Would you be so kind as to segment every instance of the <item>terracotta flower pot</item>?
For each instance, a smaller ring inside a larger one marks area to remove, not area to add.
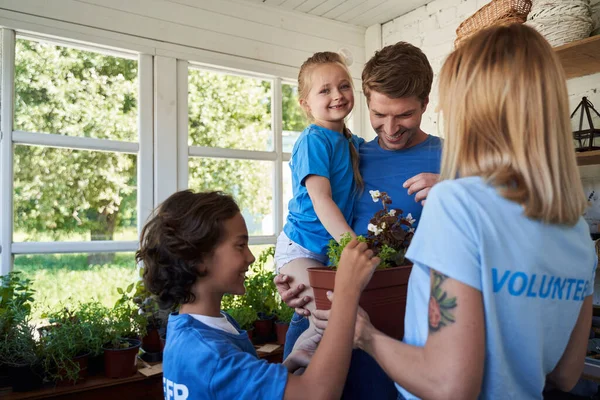
[[[378,329],[390,336],[399,339],[403,339],[404,327],[404,322],[407,294],[408,282],[412,266],[402,266],[376,270],[361,296],[359,304],[368,314],[373,325]],[[326,295],[327,291],[334,291],[335,271],[326,267],[309,269],[309,280],[314,292],[316,309],[327,310],[332,306]]]
[[[108,348],[104,347],[105,376],[111,378],[123,378],[128,377],[136,373],[137,369],[137,356],[141,343],[139,340],[131,339],[127,339],[130,345],[128,348],[118,349]]]
[[[152,329],[148,329],[147,333],[142,339],[142,343],[141,347],[145,352],[154,353],[158,353],[162,351],[163,347],[158,329],[154,328],[150,328]]]
[[[289,328],[289,323],[276,321],[278,322],[275,323],[275,327],[277,338],[277,343],[281,345],[284,345],[286,340],[286,335]]]

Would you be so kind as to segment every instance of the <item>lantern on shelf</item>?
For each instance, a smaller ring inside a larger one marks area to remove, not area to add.
[[[588,99],[587,97],[583,97],[581,101],[571,115],[572,120],[578,111],[580,112],[579,121],[579,126],[578,130],[573,132],[573,137],[576,142],[575,149],[579,152],[594,150],[600,150],[600,145],[596,145],[595,140],[596,138],[600,138],[600,129],[594,127],[592,114],[591,111],[597,115],[600,119],[600,115],[593,105]],[[583,126],[584,123],[584,117],[587,121],[589,128],[585,130]]]

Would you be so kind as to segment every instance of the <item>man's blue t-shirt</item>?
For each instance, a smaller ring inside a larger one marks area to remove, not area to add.
[[[360,146],[360,170],[365,184],[365,188],[361,195],[356,200],[354,208],[354,218],[352,226],[356,234],[366,235],[369,222],[375,213],[381,209],[381,202],[374,203],[368,191],[373,190],[386,191],[392,200],[392,208],[402,209],[405,217],[410,213],[416,221],[414,226],[418,225],[423,207],[420,202],[415,202],[415,193],[409,196],[406,188],[402,186],[406,180],[420,173],[432,173],[439,174],[441,160],[442,142],[439,137],[428,135],[426,140],[410,148],[392,151],[381,148],[377,138]]]
[[[351,224],[356,189],[350,152],[350,144],[343,134],[313,124],[306,128],[295,143],[289,164],[291,171],[293,196],[288,205],[289,211],[283,231],[293,241],[306,249],[318,254],[326,255],[328,243],[332,238],[320,221],[317,216],[305,185],[306,178],[310,175],[322,176],[329,179],[331,187],[333,200],[340,210],[347,222]],[[357,149],[364,139],[352,134],[351,144]]]
[[[283,399],[288,373],[287,369],[281,364],[274,364],[258,359],[256,352],[245,331],[241,331],[233,319],[228,318],[241,333],[234,334],[210,327],[186,314],[173,314],[169,317],[167,340],[163,356],[163,387],[165,400],[268,399]]]
[[[522,206],[503,197],[480,177],[470,177],[438,183],[430,192],[420,223],[407,254],[414,263],[409,282],[405,322],[405,343],[424,347],[429,333],[428,310],[430,298],[430,268],[481,291],[485,310],[486,354],[481,399],[541,399],[547,374],[553,370],[562,356],[579,315],[584,298],[592,295],[597,258],[587,224],[582,217],[574,227],[547,224],[524,217]],[[404,397],[411,399],[415,397],[397,385]]]

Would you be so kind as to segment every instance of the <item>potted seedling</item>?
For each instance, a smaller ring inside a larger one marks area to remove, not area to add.
[[[88,343],[89,352],[88,367],[88,375],[104,374],[104,346],[109,340],[109,330],[108,328],[110,309],[97,301],[90,301],[92,302],[80,303],[78,307],[77,314],[78,321],[89,332]]]
[[[0,316],[0,326],[3,330],[3,334],[0,337],[0,362],[6,366],[13,392],[22,392],[36,390],[42,386],[43,379],[42,356],[43,352],[41,343],[35,339],[35,327],[32,326],[28,312],[21,309],[15,308],[8,306]]]
[[[137,370],[137,356],[141,343],[140,337],[144,336],[146,332],[146,321],[139,313],[136,305],[135,305],[131,296],[134,288],[134,284],[130,284],[125,291],[119,287],[117,290],[122,296],[110,311],[107,325],[107,329],[109,341],[104,346],[105,376],[112,378],[124,378],[133,375]]]
[[[59,385],[75,384],[84,381],[87,376],[88,359],[94,342],[93,333],[88,324],[82,323],[79,317],[76,308],[62,307],[58,310],[44,314],[51,324],[51,329],[46,330],[41,339],[44,347],[44,367],[47,375]]]
[[[281,345],[285,344],[286,335],[294,312],[293,308],[289,307],[283,302],[281,302],[277,311],[277,319],[275,323],[275,329],[277,337],[277,343]]]
[[[277,298],[277,290],[273,280],[275,275],[274,271],[266,268],[267,261],[273,257],[274,253],[274,247],[271,247],[261,253],[256,261],[250,268],[250,275],[246,282],[246,294],[243,301],[251,307],[256,312],[258,319],[254,324],[254,331],[253,338],[256,343],[264,343],[275,339],[274,330],[275,311],[278,305]]]
[[[357,240],[367,243],[370,249],[381,259],[381,263],[361,295],[360,304],[368,314],[374,326],[388,335],[398,339],[402,339],[404,330],[404,316],[406,304],[408,281],[412,267],[411,263],[404,257],[414,234],[414,225],[415,221],[410,214],[404,216],[402,210],[390,208],[392,201],[386,192],[370,191],[374,203],[381,201],[382,209],[378,211],[370,221],[367,236],[358,236]],[[350,234],[345,234],[338,244],[335,240],[330,241],[328,254],[331,267],[315,268],[309,268],[309,280],[314,292],[315,302],[317,309],[330,309],[330,303],[326,295],[327,291],[334,290],[335,274],[343,248],[352,240]]]
[[[8,338],[10,332],[15,325],[20,325],[19,328],[23,328],[21,319],[26,318],[30,315],[31,305],[35,291],[31,288],[32,284],[30,280],[23,278],[21,271],[13,271],[0,277],[0,338]],[[14,384],[9,377],[9,371],[13,367],[1,361],[4,359],[0,353],[0,387]]]
[[[253,309],[246,305],[241,305],[236,308],[226,310],[227,313],[237,322],[241,329],[246,331],[249,339],[252,340],[253,338],[254,324],[257,319],[257,314]]]

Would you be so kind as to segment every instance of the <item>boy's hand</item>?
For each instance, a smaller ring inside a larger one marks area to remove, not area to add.
[[[374,328],[370,321],[368,314],[359,306],[355,327],[354,344],[354,348],[359,348],[364,350],[368,345],[368,341],[372,336]]]
[[[379,257],[375,257],[373,251],[368,248],[367,244],[353,239],[344,249],[341,255],[339,264],[337,269],[335,281],[335,289],[338,294],[348,289],[357,291],[359,294],[363,290],[368,283],[375,269],[380,262]]]

